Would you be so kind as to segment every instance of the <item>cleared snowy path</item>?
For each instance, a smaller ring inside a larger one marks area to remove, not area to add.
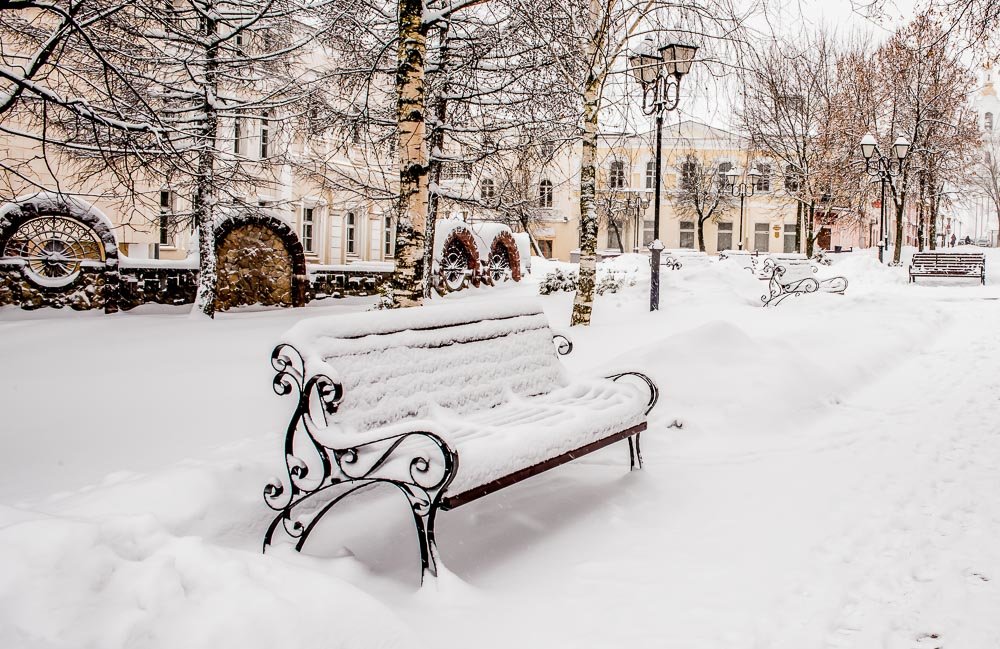
[[[901,364],[841,402],[808,430],[786,431],[787,446],[744,455],[671,456],[671,445],[647,436],[648,472],[623,477],[613,470],[591,470],[559,492],[559,479],[537,493],[526,490],[470,517],[487,529],[507,529],[502,539],[485,539],[469,526],[442,519],[442,548],[450,567],[477,586],[473,594],[446,585],[428,608],[419,607],[408,616],[415,626],[426,615],[453,629],[443,636],[448,646],[525,644],[552,647],[756,647],[796,649],[850,647],[995,647],[1000,645],[1000,435],[996,406],[1000,400],[1000,315],[998,302],[962,302],[950,325],[926,351],[912,350]],[[498,558],[462,553],[466,545],[493,550],[512,547]],[[611,466],[622,459],[609,452],[600,461]]]
[[[722,265],[666,275],[663,312],[648,314],[643,284],[599,301],[593,328],[572,331],[578,349],[566,360],[571,372],[633,368],[651,374],[665,391],[644,441],[647,471],[628,473],[625,445],[618,445],[441,516],[438,531],[446,573],[436,586],[416,591],[417,549],[409,514],[397,499],[366,500],[331,526],[326,558],[259,554],[260,537],[270,514],[261,501],[260,486],[280,468],[280,435],[290,404],[271,395],[267,355],[277,336],[300,317],[365,308],[366,304],[335,303],[299,311],[230,314],[211,324],[189,320],[180,310],[104,316],[0,311],[0,407],[0,646],[30,649],[126,648],[403,647],[479,647],[745,649],[927,648],[997,649],[1000,644],[1000,342],[1000,286],[906,287],[904,273],[859,256],[835,265],[852,279],[847,296],[808,296],[774,310],[759,308],[760,282]],[[448,297],[471,301],[524,300],[538,289],[531,282]],[[571,295],[543,298],[552,326],[566,328]]]

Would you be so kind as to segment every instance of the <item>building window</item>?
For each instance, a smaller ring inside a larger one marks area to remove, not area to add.
[[[788,253],[794,253],[798,252],[796,244],[796,237],[795,233],[796,229],[796,224],[784,224],[784,241],[783,252]]]
[[[243,120],[240,116],[239,117],[234,118],[234,153],[238,155],[243,154],[243,139],[244,137]]]
[[[646,248],[652,243],[655,238],[654,223],[653,219],[643,220],[643,244]]]
[[[718,251],[729,250],[733,248],[733,226],[732,222],[718,222],[717,249]]]
[[[351,255],[356,254],[356,233],[357,229],[356,224],[356,215],[352,212],[348,212],[345,221],[345,249],[346,253]]]
[[[449,162],[442,165],[441,172],[442,180],[469,180],[472,176],[472,165],[468,162]]]
[[[539,184],[539,207],[544,208],[549,208],[553,207],[553,185],[551,181],[547,180],[542,180]]]
[[[620,233],[618,229],[610,225],[609,224],[607,232],[607,248],[612,249],[621,249],[622,247]]]
[[[645,184],[645,189],[655,189],[656,185],[655,168],[655,160],[651,160],[646,163]]]
[[[174,237],[176,233],[176,194],[168,188],[160,190],[159,201],[159,245],[172,246],[174,243]]]
[[[687,159],[681,164],[680,171],[680,187],[686,189],[692,188],[697,170],[697,162],[691,159]]]
[[[732,162],[724,161],[719,163],[718,168],[718,180],[720,187],[725,187],[728,181],[728,173],[733,170],[734,166]]]
[[[800,176],[791,164],[785,167],[785,176],[784,183],[786,192],[795,193],[800,190]]]
[[[613,189],[618,189],[626,187],[625,176],[625,171],[624,162],[616,160],[611,162],[609,172],[609,187]]]
[[[770,163],[758,163],[756,166],[757,171],[761,174],[754,180],[754,189],[758,192],[767,192],[771,191],[771,177],[772,169]]]
[[[993,130],[993,115],[990,111],[984,114],[984,125],[986,130],[991,131]]]
[[[241,30],[235,34],[235,44],[237,48],[242,48],[244,44],[244,32]]]
[[[754,250],[765,252],[769,250],[769,223],[756,223],[754,226]]]
[[[384,244],[384,256],[388,258],[393,256],[392,250],[393,246],[393,230],[391,217],[386,217],[384,220],[384,236],[383,240]]]
[[[314,247],[314,232],[315,228],[314,211],[313,207],[303,208],[302,217],[302,244],[305,252],[310,253],[315,252]]]
[[[496,191],[495,186],[495,182],[491,179],[487,178],[482,180],[481,185],[481,197],[483,201],[490,201],[494,199]]]
[[[695,229],[693,221],[680,221],[680,231],[679,244],[680,248],[693,249],[695,246]]]
[[[269,110],[265,110],[262,114],[260,122],[260,158],[264,159],[269,156],[270,140],[270,126],[269,121],[271,116]]]

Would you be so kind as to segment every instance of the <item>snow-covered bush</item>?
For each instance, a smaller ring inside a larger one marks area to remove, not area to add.
[[[598,295],[603,295],[606,293],[616,293],[626,286],[634,286],[636,282],[635,277],[629,273],[622,271],[620,272],[610,272],[601,276],[600,272],[595,290]]]
[[[578,278],[576,271],[565,272],[561,269],[557,269],[547,274],[539,286],[539,294],[544,295],[562,291],[576,291]]]
[[[391,282],[387,281],[378,288],[377,294],[379,298],[370,310],[381,310],[394,308],[395,302]]]
[[[605,272],[598,270],[595,288],[597,295],[603,295],[607,293],[616,293],[626,286],[633,286],[636,282],[634,274],[627,271],[609,271]],[[549,273],[539,285],[539,293],[545,295],[562,291],[571,292],[577,289],[578,276],[575,271],[565,272],[559,268]]]

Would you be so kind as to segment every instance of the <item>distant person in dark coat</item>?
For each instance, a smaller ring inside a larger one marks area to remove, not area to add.
[[[955,246],[957,238],[955,234],[952,234],[951,238],[950,239],[950,246],[953,247]]]
[[[966,245],[970,245],[972,243],[971,238],[971,237],[967,235],[965,238],[964,242]]]

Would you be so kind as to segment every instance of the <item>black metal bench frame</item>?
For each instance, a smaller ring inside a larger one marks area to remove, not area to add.
[[[814,277],[809,277],[788,281],[782,281],[790,264],[778,261],[771,264],[771,275],[768,281],[768,294],[761,296],[764,307],[777,306],[791,295],[798,296],[810,293],[823,292],[843,294],[848,286],[848,280],[843,277],[821,279]],[[802,266],[809,262],[813,273],[817,272],[816,267],[811,265],[810,261],[799,262]],[[767,268],[767,261],[764,266]]]
[[[336,413],[345,393],[343,387],[323,374],[307,375],[302,354],[291,345],[281,344],[272,351],[271,363],[276,372],[272,387],[278,395],[296,394],[297,404],[286,431],[285,447],[288,493],[278,480],[272,480],[264,487],[264,500],[270,508],[280,512],[269,525],[262,542],[265,552],[279,531],[293,540],[295,551],[301,551],[312,531],[327,512],[347,497],[367,487],[382,484],[398,488],[410,505],[418,537],[421,559],[421,584],[428,573],[437,576],[438,555],[435,538],[435,521],[438,512],[450,510],[600,449],[623,439],[628,439],[631,470],[642,468],[640,434],[648,427],[645,421],[578,448],[457,494],[445,496],[445,492],[457,473],[460,457],[443,438],[431,431],[416,430],[343,448],[331,448],[320,443],[314,434],[318,422],[326,423],[328,415]],[[318,480],[309,474],[307,464],[295,456],[296,443],[304,440],[317,456],[323,473]],[[615,381],[628,376],[637,377],[648,387],[650,394],[645,414],[649,413],[658,401],[659,389],[648,376],[637,372],[625,372],[605,377]],[[558,355],[570,354],[574,345],[564,335],[554,334]],[[387,471],[389,463],[401,459],[408,462],[408,471],[403,475]],[[332,489],[340,490],[335,496],[327,492]],[[414,449],[413,441],[423,442]],[[370,458],[361,463],[362,455]]]
[[[951,277],[980,279],[981,285],[985,285],[985,255],[981,253],[948,253],[924,252],[922,253],[914,253],[909,270],[909,283],[916,283],[916,277]]]

